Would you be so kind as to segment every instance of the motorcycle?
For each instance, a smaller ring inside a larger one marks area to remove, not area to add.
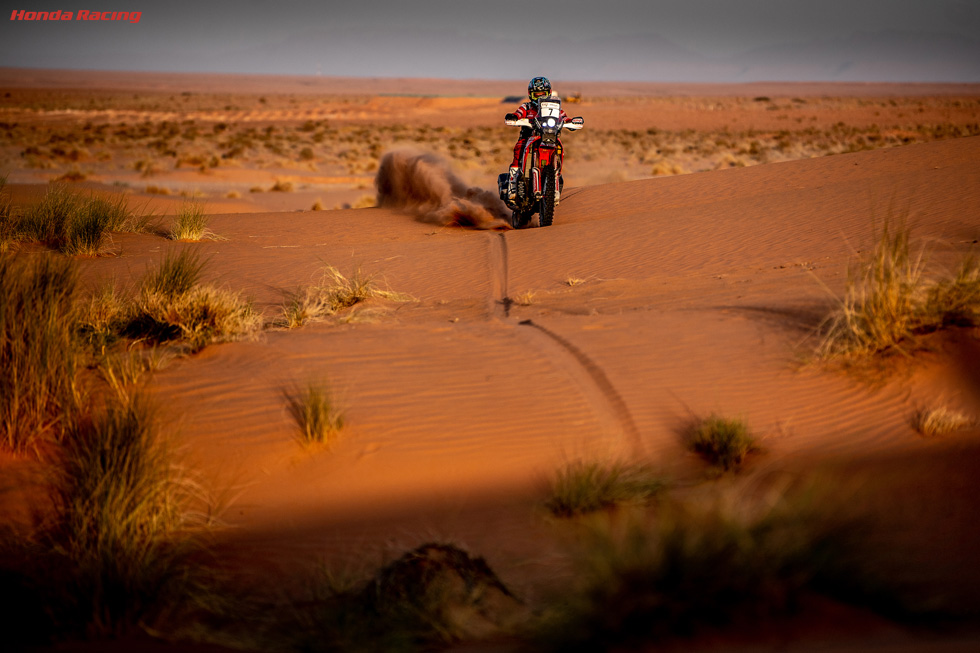
[[[506,125],[531,128],[534,132],[528,139],[518,162],[519,170],[514,194],[510,194],[509,173],[498,175],[498,190],[501,198],[513,212],[511,223],[514,228],[526,228],[533,215],[539,213],[539,226],[550,226],[553,221],[555,208],[558,204],[563,183],[561,176],[563,154],[559,135],[564,128],[570,131],[581,129],[584,125],[583,117],[576,117],[565,120],[561,119],[561,100],[555,95],[536,100],[537,115],[529,118],[504,120]]]

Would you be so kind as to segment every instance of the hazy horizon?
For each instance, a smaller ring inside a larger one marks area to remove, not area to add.
[[[6,4],[0,30],[0,66],[8,67],[173,72],[253,73],[369,77],[431,77],[455,79],[512,79],[538,74],[582,80],[693,82],[804,81],[980,82],[980,0],[827,0],[821,3],[768,0],[692,0],[684,3],[632,0],[608,0],[602,3],[571,0],[558,4],[505,1],[473,3],[427,0],[405,3],[382,0],[342,3],[289,0],[275,4],[253,0],[200,3],[178,0],[162,5],[114,0],[98,4],[99,11],[140,12],[140,21],[11,21],[12,11],[79,11],[84,7],[52,3]]]

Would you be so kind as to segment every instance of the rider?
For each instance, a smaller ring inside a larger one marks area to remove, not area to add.
[[[514,113],[510,113],[505,116],[505,120],[514,120],[536,117],[538,112],[537,100],[553,95],[550,81],[544,77],[539,76],[531,79],[528,85],[529,100],[520,105]],[[520,157],[529,137],[534,133],[530,127],[522,127],[517,143],[515,144],[513,160],[509,168],[508,193],[511,199],[516,198],[516,183],[519,173]],[[568,120],[567,114],[562,109],[560,114],[561,120]]]

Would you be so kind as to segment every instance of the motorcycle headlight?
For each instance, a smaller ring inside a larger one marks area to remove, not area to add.
[[[552,128],[556,126],[557,122],[554,117],[548,117],[545,121],[545,125],[548,127],[552,127]]]

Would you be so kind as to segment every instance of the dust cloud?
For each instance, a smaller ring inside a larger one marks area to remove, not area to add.
[[[446,162],[434,154],[408,151],[393,151],[383,155],[375,181],[378,194],[378,206],[405,210],[425,222],[442,225],[456,225],[480,229],[509,229],[510,212],[495,192],[468,186],[453,174]]]

